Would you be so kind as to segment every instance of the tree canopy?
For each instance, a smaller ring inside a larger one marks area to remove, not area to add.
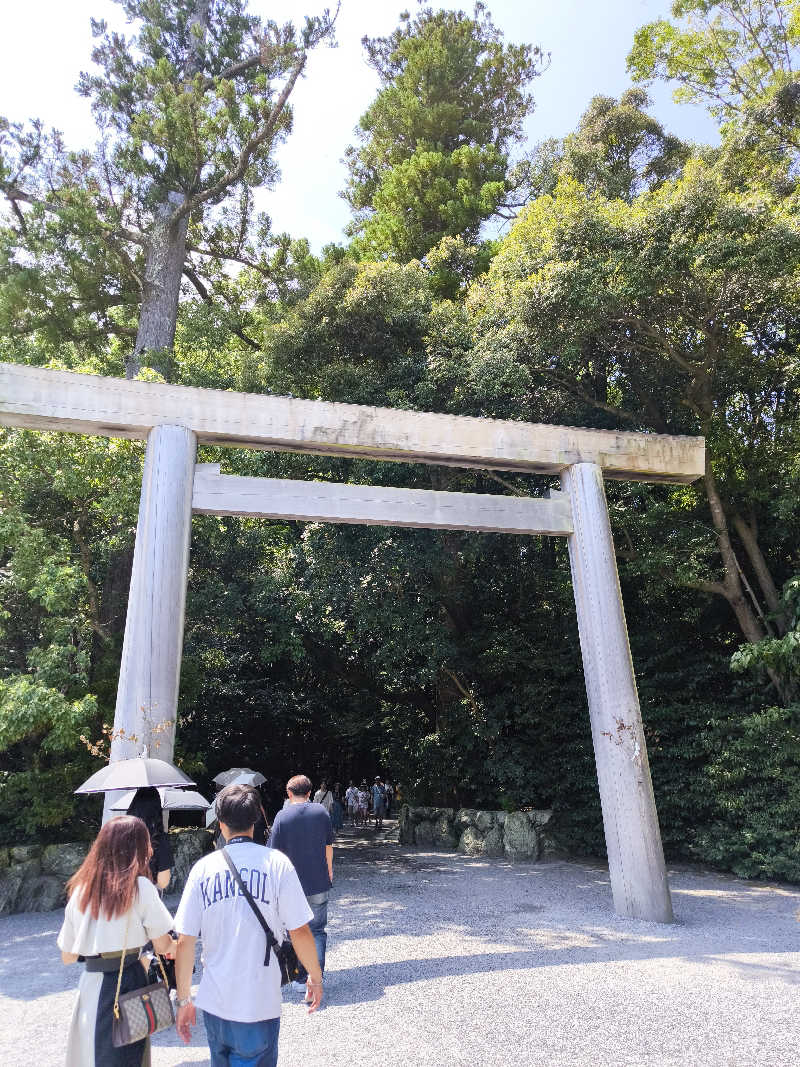
[[[95,72],[81,74],[77,91],[91,100],[100,138],[94,150],[68,151],[57,133],[48,134],[38,119],[25,126],[0,120],[0,188],[12,210],[11,226],[4,229],[0,257],[5,266],[0,293],[0,319],[9,333],[25,336],[37,331],[101,348],[109,333],[123,340],[130,377],[148,357],[169,377],[179,294],[183,277],[237,329],[237,311],[226,299],[226,263],[245,263],[268,277],[272,274],[269,219],[253,219],[252,188],[277,179],[273,151],[292,127],[288,99],[305,66],[309,49],[333,34],[330,16],[307,18],[302,32],[248,15],[243,0],[117,0],[139,32],[129,37],[110,31],[102,20],[93,22]]]
[[[298,30],[258,21],[239,0],[124,2],[134,30],[128,39],[96,23],[95,66],[80,80],[98,119],[98,148],[74,153],[40,123],[0,126],[0,358],[112,375],[127,372],[192,385],[485,417],[707,437],[707,470],[691,487],[608,483],[607,495],[667,856],[702,859],[748,875],[800,879],[798,552],[800,241],[793,111],[795,4],[676,2],[672,17],[638,31],[630,61],[636,79],[674,78],[685,96],[707,103],[724,127],[720,147],[686,145],[659,122],[643,87],[591,98],[574,131],[535,147],[524,142],[531,83],[547,63],[540,47],[506,42],[481,3],[469,14],[425,8],[363,47],[381,82],[347,153],[351,240],[315,255],[304,234],[276,235],[253,211],[253,187],[279,181],[273,148],[291,133],[290,94],[314,47],[331,38],[333,20],[325,14]],[[420,803],[554,808],[553,832],[566,848],[597,854],[603,840],[566,546],[549,539],[198,517],[194,518],[176,756],[203,786],[224,767],[254,761],[277,787],[298,769],[331,780],[388,774]],[[0,841],[91,832],[97,814],[70,792],[104,755],[119,667],[143,455],[139,443],[3,430],[0,441]],[[204,447],[199,458],[235,474],[536,496],[555,486],[553,479],[530,475]],[[501,214],[511,223],[501,237],[485,241],[482,224]]]
[[[715,116],[736,126],[753,124],[799,150],[800,89],[798,85],[798,46],[800,42],[800,5],[794,0],[721,0],[677,0],[671,5],[674,22],[662,19],[638,29],[628,63],[629,71],[638,82],[657,78],[676,82],[676,99],[706,104]]]
[[[534,104],[526,86],[542,69],[543,57],[539,46],[504,44],[484,5],[478,2],[471,18],[462,12],[423,10],[413,19],[407,13],[390,37],[363,40],[368,60],[379,76],[382,89],[361,118],[358,129],[360,144],[347,148],[346,159],[350,176],[344,195],[355,212],[352,234],[362,234],[359,244],[368,255],[391,256],[402,261],[422,257],[446,235],[476,239],[481,224],[500,208],[508,192],[509,152],[522,138],[522,123]]]

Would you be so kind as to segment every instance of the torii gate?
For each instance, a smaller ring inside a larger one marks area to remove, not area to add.
[[[150,725],[150,754],[171,760],[174,744],[192,513],[567,536],[615,912],[625,916],[670,923],[672,910],[603,483],[604,478],[688,484],[704,474],[704,439],[555,426],[379,408],[125,380],[0,363],[0,426],[143,439],[147,444],[111,752],[111,760],[137,755],[140,748],[118,734],[145,736],[145,721]],[[227,476],[216,465],[195,465],[197,443],[237,447],[559,475],[563,489],[542,499]]]

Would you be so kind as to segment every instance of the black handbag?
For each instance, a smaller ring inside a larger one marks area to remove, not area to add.
[[[262,927],[266,936],[266,949],[264,966],[268,968],[270,961],[270,951],[274,952],[279,967],[281,978],[281,985],[285,986],[291,982],[301,980],[302,969],[291,941],[288,935],[280,945],[242,879],[225,846],[221,851],[242,893]]]
[[[177,986],[175,970],[175,961],[155,953],[148,968],[148,982],[152,984],[157,982],[164,978],[169,990],[177,990]]]

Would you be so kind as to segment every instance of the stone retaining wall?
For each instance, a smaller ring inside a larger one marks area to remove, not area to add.
[[[514,812],[425,807],[403,805],[399,814],[399,839],[401,843],[458,851],[466,855],[504,856],[513,860],[537,860],[543,851],[548,851],[550,843],[541,830],[551,819],[552,811],[522,811]]]
[[[62,907],[66,901],[65,884],[82,863],[90,847],[89,843],[67,843],[44,846],[34,844],[0,847],[0,915],[24,912],[42,912]],[[181,892],[189,871],[198,858],[213,849],[213,836],[204,829],[177,829],[169,832],[174,856],[171,880],[167,892],[172,893]]]

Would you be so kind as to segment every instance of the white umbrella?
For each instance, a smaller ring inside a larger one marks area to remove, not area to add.
[[[265,776],[259,772],[245,767],[236,767],[220,773],[214,777],[213,781],[222,787],[231,784],[244,784],[256,786],[263,784],[266,780]]]
[[[213,806],[197,791],[162,787],[158,790],[161,801],[162,810],[166,811],[183,810],[205,810]],[[112,810],[119,811],[127,811],[134,798],[136,790],[126,792],[112,804]]]
[[[209,807],[206,813],[206,819],[205,824],[207,828],[211,826],[217,819],[216,806],[216,802],[213,802]]]
[[[255,781],[256,776],[264,778],[256,772],[252,774],[248,772],[244,772],[231,779],[226,785],[243,785],[250,786],[254,788],[260,783],[256,780]]]
[[[88,794],[149,787],[172,786],[176,787],[195,785],[194,781],[172,764],[156,758],[135,757],[110,763],[95,773],[75,790],[75,794]]]
[[[164,790],[165,796],[162,802],[163,810],[175,811],[180,810],[200,810],[204,811],[211,807],[211,802],[207,801],[198,791],[175,789]]]

